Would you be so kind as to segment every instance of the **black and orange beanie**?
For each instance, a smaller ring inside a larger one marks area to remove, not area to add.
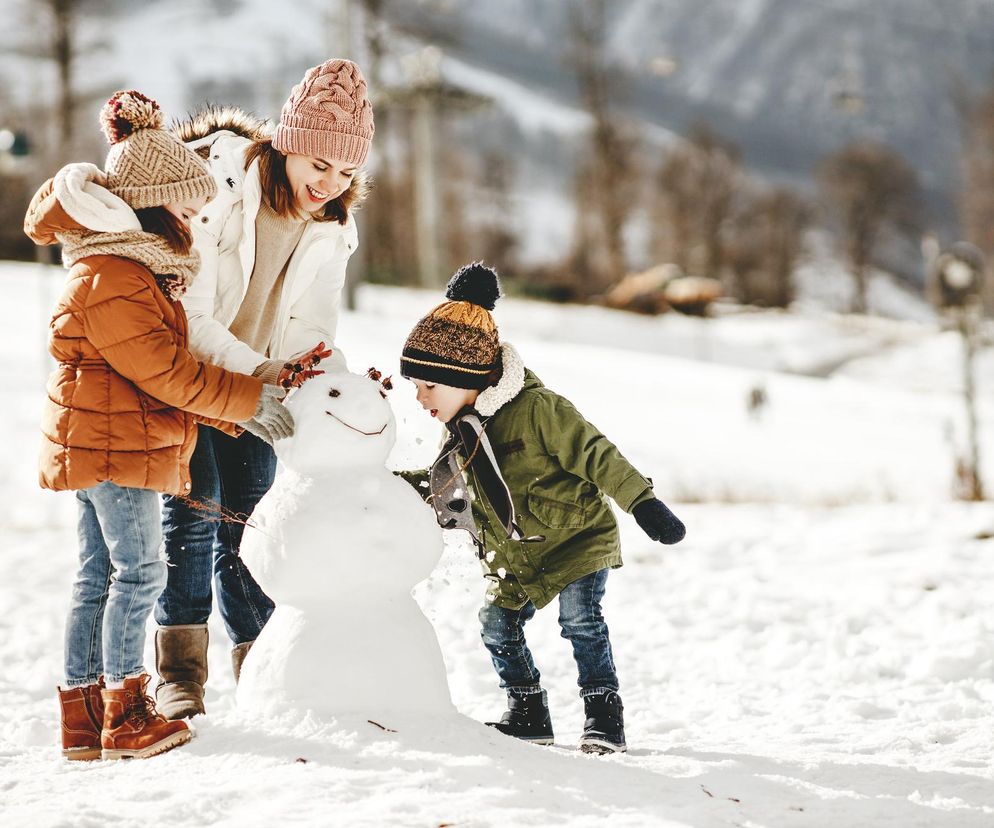
[[[401,359],[401,374],[406,377],[458,388],[482,390],[488,386],[491,374],[499,361],[500,343],[497,328],[491,313],[501,293],[499,278],[495,271],[478,261],[460,268],[450,280],[446,289],[447,301],[437,306],[418,322],[405,342]]]

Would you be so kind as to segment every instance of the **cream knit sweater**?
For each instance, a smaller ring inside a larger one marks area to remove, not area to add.
[[[270,356],[270,341],[274,332],[278,307],[289,260],[301,238],[307,223],[307,219],[279,216],[263,197],[256,219],[256,252],[254,265],[247,291],[236,316],[229,327],[231,333],[254,350]],[[252,374],[274,385],[286,359],[271,359],[260,364]]]

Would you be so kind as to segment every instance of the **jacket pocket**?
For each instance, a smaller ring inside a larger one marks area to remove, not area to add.
[[[547,497],[531,490],[528,495],[528,508],[538,521],[551,528],[580,528],[585,524],[586,512],[582,506]]]

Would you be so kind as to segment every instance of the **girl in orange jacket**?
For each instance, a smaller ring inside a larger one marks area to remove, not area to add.
[[[182,494],[190,489],[189,466],[199,421],[232,430],[237,422],[258,433],[288,435],[293,423],[274,393],[263,393],[263,381],[196,360],[187,349],[187,320],[179,299],[198,270],[199,258],[192,246],[189,221],[216,193],[216,184],[198,157],[164,129],[158,104],[136,91],[119,92],[101,109],[101,124],[112,145],[104,171],[91,164],[69,164],[36,193],[25,220],[25,231],[37,244],[61,243],[69,277],[50,321],[49,351],[58,363],[47,384],[39,481],[44,488],[74,491],[78,502],[80,557],[65,637],[65,684],[59,690],[64,755],[71,759],[146,757],[185,743],[191,734],[185,722],[170,722],[158,715],[145,689],[149,680],[142,663],[146,621],[165,582],[158,493]]]

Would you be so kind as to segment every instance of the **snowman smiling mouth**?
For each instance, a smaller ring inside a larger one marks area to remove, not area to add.
[[[377,431],[373,432],[366,432],[346,422],[329,411],[326,411],[326,413],[347,427],[365,436],[377,436],[383,433],[387,426],[387,423]]]

